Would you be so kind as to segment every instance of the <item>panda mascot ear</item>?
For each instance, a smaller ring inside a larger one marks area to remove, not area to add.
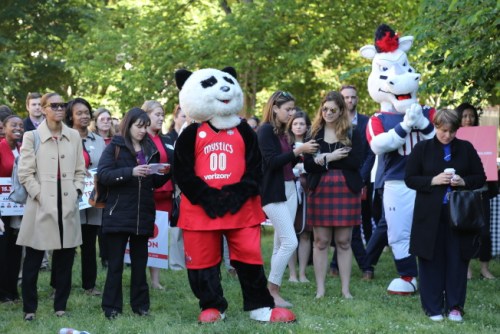
[[[235,68],[231,67],[226,67],[221,70],[221,71],[231,74],[236,80],[237,78],[237,74]]]
[[[180,69],[175,72],[175,76],[176,84],[179,90],[181,90],[184,84],[190,76],[191,76],[192,72],[185,69]]]

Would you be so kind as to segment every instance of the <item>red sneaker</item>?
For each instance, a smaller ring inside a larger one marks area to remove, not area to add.
[[[219,313],[221,312],[217,309],[213,308],[208,308],[210,309],[206,309],[201,312],[198,318],[199,323],[213,323],[219,321],[221,321],[225,319],[225,313]]]
[[[286,323],[290,322],[294,322],[296,321],[296,317],[294,313],[288,309],[284,308],[273,308],[272,311],[270,321],[271,323],[276,322],[282,322]]]

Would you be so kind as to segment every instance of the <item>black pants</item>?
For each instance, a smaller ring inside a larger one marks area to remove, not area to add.
[[[377,264],[380,257],[385,247],[388,246],[387,225],[386,221],[383,207],[382,198],[383,190],[378,190],[374,192],[373,207],[374,217],[377,222],[377,227],[373,232],[369,242],[367,243],[366,248],[366,256],[365,258],[366,266],[374,266]]]
[[[66,310],[67,301],[69,297],[71,289],[72,274],[72,270],[75,254],[75,248],[67,248],[53,251],[52,260],[53,283],[56,290],[54,301],[54,311],[62,311]],[[37,286],[38,275],[45,251],[26,247],[26,253],[23,265],[22,292],[23,302],[23,309],[25,313],[35,313],[38,305]]]
[[[361,216],[363,233],[366,241],[368,243],[371,237],[372,233],[372,203],[373,183],[369,182],[366,184],[367,190],[366,199],[361,201]]]
[[[430,260],[419,257],[420,295],[422,306],[427,315],[432,316],[445,313],[454,308],[463,309],[466,297],[468,261],[463,259],[460,253],[459,237],[451,231],[449,224],[449,219],[447,207],[443,205],[443,209],[441,210],[440,223],[434,251],[434,257]]]
[[[19,300],[19,295],[17,287],[18,276],[21,264],[22,252],[22,247],[17,245],[16,242],[19,230],[9,227],[9,217],[2,217],[5,224],[5,232],[0,238],[0,301]]]
[[[106,247],[107,243],[105,239],[106,236],[105,235],[102,231],[102,227],[99,227],[98,232],[98,236],[99,252],[99,256],[103,262],[108,260],[108,254]]]
[[[81,255],[82,286],[82,288],[86,290],[94,288],[96,284],[97,272],[96,249],[96,242],[99,226],[95,225],[83,224],[81,227],[82,236]]]
[[[267,280],[262,265],[253,265],[244,263],[237,261],[231,261],[231,265],[236,269],[243,295],[243,307],[245,311],[249,311],[264,307],[274,307],[274,301],[267,288]],[[222,314],[227,309],[228,305],[227,301],[224,297],[221,283],[220,266],[218,265],[204,269],[188,269],[188,276],[190,285],[193,292],[199,300],[199,305],[202,310],[210,308],[217,308]]]
[[[492,258],[492,244],[490,226],[491,222],[490,221],[491,209],[490,204],[490,200],[486,192],[483,195],[483,208],[485,215],[485,225],[481,228],[481,232],[480,236],[481,240],[481,244],[479,250],[479,260],[483,262],[489,262]]]
[[[125,233],[111,233],[106,235],[108,255],[108,265],[106,281],[103,293],[102,302],[102,308],[106,316],[110,316],[112,312],[122,313],[123,309],[122,279],[124,264],[123,260],[125,252],[127,241],[131,242],[130,243],[131,273],[130,294],[130,302],[133,312],[149,311],[150,306],[149,289],[147,282],[146,271],[148,256],[148,236]]]

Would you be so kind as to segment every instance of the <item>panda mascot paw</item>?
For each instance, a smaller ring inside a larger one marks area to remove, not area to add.
[[[393,279],[393,280],[388,287],[387,290],[389,294],[400,295],[411,295],[417,292],[417,281],[415,277],[403,276],[402,277]]]

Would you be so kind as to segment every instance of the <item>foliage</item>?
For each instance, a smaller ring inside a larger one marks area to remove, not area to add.
[[[0,103],[10,104],[18,112],[24,110],[24,98],[27,92],[55,90],[70,98],[81,96],[87,98],[94,107],[106,106],[117,116],[148,99],[155,99],[163,102],[168,113],[178,101],[174,78],[175,70],[183,67],[192,70],[207,67],[235,66],[239,74],[239,80],[245,93],[245,115],[260,114],[263,105],[274,90],[280,89],[289,91],[297,97],[297,104],[310,113],[314,112],[322,95],[347,83],[358,86],[360,112],[371,114],[379,108],[370,98],[365,87],[370,68],[369,62],[360,57],[358,51],[361,46],[373,43],[374,30],[381,23],[388,23],[405,36],[415,32],[416,44],[409,55],[414,67],[425,76],[420,96],[450,100],[450,94],[460,95],[463,90],[483,103],[492,96],[497,96],[498,66],[495,58],[498,41],[494,38],[497,28],[493,0],[483,1],[484,6],[473,6],[474,0],[445,2],[416,1],[394,2],[378,0],[360,0],[334,3],[320,0],[233,0],[219,1],[167,0],[115,1],[51,0],[43,1],[2,1],[3,8],[0,12],[0,76],[6,78],[0,94]],[[451,32],[445,27],[452,27],[461,48],[454,47],[451,33],[438,35],[438,31]],[[488,45],[486,36],[494,39]],[[450,82],[450,75],[458,79]]]
[[[81,289],[80,256],[75,259],[72,292],[68,301],[68,317],[58,318],[53,314],[53,301],[49,297],[52,291],[49,285],[50,272],[41,272],[38,285],[39,307],[36,320],[32,322],[22,321],[22,303],[0,305],[0,332],[6,334],[57,333],[60,328],[69,327],[88,331],[93,334],[134,333],[275,333],[440,333],[444,334],[465,333],[498,333],[500,302],[498,298],[498,281],[479,280],[479,261],[473,261],[474,278],[468,282],[468,291],[463,324],[457,324],[446,320],[440,323],[431,322],[422,312],[418,295],[408,297],[387,295],[386,287],[395,274],[394,263],[390,252],[384,252],[376,268],[375,279],[370,282],[361,281],[361,274],[354,261],[351,283],[351,291],[355,297],[352,301],[341,298],[340,278],[327,277],[326,296],[319,300],[314,299],[315,293],[314,275],[312,266],[307,267],[307,274],[311,282],[306,284],[288,282],[288,272],[283,279],[282,294],[294,304],[293,310],[299,319],[293,324],[261,324],[250,320],[248,314],[242,311],[242,298],[239,282],[222,271],[222,281],[225,295],[229,303],[227,318],[224,322],[211,325],[199,325],[196,320],[199,313],[198,303],[189,287],[186,271],[161,271],[161,282],[165,290],[151,290],[151,317],[140,317],[133,315],[129,303],[130,268],[125,269],[123,282],[124,292],[124,312],[116,320],[110,321],[105,318],[100,306],[101,298],[85,295]],[[272,249],[273,229],[266,227],[262,240],[266,273],[269,273],[269,265]],[[500,276],[500,263],[496,259],[489,264],[494,275]],[[103,288],[106,273],[104,269],[98,268],[98,287]]]
[[[433,0],[425,0],[420,3],[418,19],[413,22],[412,29],[415,33],[416,43],[422,51],[419,57],[421,62],[426,64],[427,76],[423,91],[440,99],[443,106],[450,105],[457,105],[465,101],[484,105],[488,103],[494,105],[500,103],[500,64],[498,60],[499,44],[498,40],[500,20],[498,16],[498,2],[494,0],[463,0],[459,1]]]

